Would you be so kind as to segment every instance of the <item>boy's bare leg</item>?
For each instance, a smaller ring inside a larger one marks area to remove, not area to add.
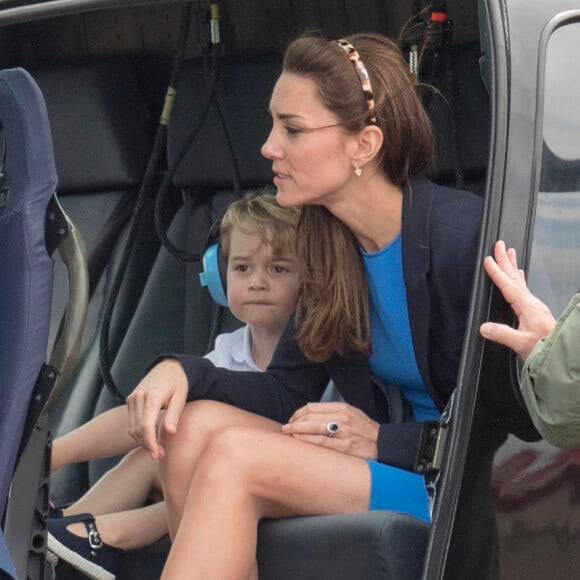
[[[165,505],[164,501],[147,506],[125,511],[96,516],[95,520],[101,539],[107,544],[126,550],[144,547],[155,542],[167,534],[167,523]],[[68,527],[70,532],[82,537],[87,537],[86,527],[81,523],[75,523]]]
[[[125,453],[137,447],[136,441],[128,435],[128,418],[126,405],[121,405],[104,412],[91,420],[70,432],[54,440],[52,445],[51,472],[54,472],[65,465],[85,461],[110,457]]]
[[[154,461],[144,449],[138,448],[128,453],[117,465],[107,472],[77,501],[63,511],[66,516],[81,513],[90,513],[94,515],[108,514],[142,507],[149,499],[162,500],[162,495],[158,473],[158,462]]]
[[[94,517],[102,539],[105,543],[124,549],[132,549],[149,545],[167,534],[167,524],[165,504],[162,500],[162,495],[158,472],[158,463],[152,460],[148,452],[141,448],[132,451],[116,466],[105,474],[89,491],[76,502],[64,510],[64,516],[90,512]],[[83,524],[71,524],[68,528],[70,532],[86,538],[86,530]],[[159,503],[145,506],[146,502],[151,499]]]

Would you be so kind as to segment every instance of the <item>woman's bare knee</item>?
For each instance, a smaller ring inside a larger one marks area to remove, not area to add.
[[[214,433],[209,439],[199,462],[200,477],[204,479],[207,485],[227,485],[231,484],[238,488],[246,483],[249,487],[253,481],[260,478],[262,470],[258,468],[263,459],[260,455],[259,443],[264,434],[259,430],[242,427],[228,427]]]
[[[199,448],[203,448],[210,437],[214,434],[230,427],[250,427],[254,428],[279,431],[281,427],[278,423],[224,403],[210,400],[202,400],[189,403],[185,406],[180,418],[176,434],[161,433],[161,441],[167,453],[166,461],[171,461],[174,456],[178,462],[182,463],[184,459],[183,453],[194,448],[197,455]]]
[[[238,456],[247,456],[247,444],[240,444],[240,439],[229,431],[239,429],[240,434],[245,431],[260,432],[265,430],[280,432],[280,424],[270,420],[223,403],[203,400],[187,404],[182,413],[176,433],[172,435],[164,433],[161,440],[166,452],[163,460],[161,460],[159,472],[165,497],[171,533],[175,532],[193,479],[197,472],[202,457],[227,457],[231,454]],[[211,468],[211,474],[220,468],[229,469],[227,466],[211,465],[206,462],[206,469]],[[240,451],[226,451],[234,447]],[[218,451],[218,446],[225,450]],[[243,469],[240,464],[237,469]]]
[[[193,402],[186,405],[181,415],[176,434],[161,433],[161,442],[166,451],[165,456],[160,462],[159,473],[166,503],[170,526],[170,532],[174,532],[185,502],[190,485],[197,468],[199,460],[211,435],[224,428],[227,423],[227,415],[223,409],[229,407],[222,403],[202,400]]]
[[[209,433],[223,427],[226,423],[227,417],[225,411],[229,406],[223,403],[208,400],[192,401],[186,405],[183,410],[180,417],[176,433],[174,434],[168,434],[162,430],[161,436],[162,444],[168,448],[190,443],[193,440],[205,437]]]

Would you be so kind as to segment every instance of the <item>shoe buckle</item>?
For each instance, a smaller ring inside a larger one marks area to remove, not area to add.
[[[91,550],[98,550],[102,548],[103,544],[99,533],[96,528],[91,528],[88,532],[88,540]]]

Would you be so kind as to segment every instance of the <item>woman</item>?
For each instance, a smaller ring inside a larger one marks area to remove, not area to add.
[[[336,42],[310,36],[297,39],[289,47],[269,105],[274,126],[261,152],[271,161],[281,206],[303,205],[297,236],[303,279],[295,320],[287,329],[266,373],[229,373],[193,357],[176,356],[157,363],[128,399],[130,432],[156,458],[164,458],[160,466],[173,544],[162,578],[258,578],[255,560],[257,525],[260,519],[393,508],[426,520],[430,519],[423,480],[412,471],[423,422],[438,417],[455,385],[467,313],[481,217],[481,201],[474,195],[438,187],[423,177],[432,165],[434,144],[429,121],[408,74],[406,62],[394,43],[379,34],[358,34]],[[400,387],[413,408],[413,422],[386,424],[386,403],[380,388],[373,385],[371,374]],[[305,403],[318,400],[330,377],[346,402],[342,403]],[[161,446],[154,428],[161,409],[166,408]]]

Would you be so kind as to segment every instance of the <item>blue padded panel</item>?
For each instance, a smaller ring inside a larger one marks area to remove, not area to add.
[[[7,153],[5,173],[10,192],[8,202],[0,211],[0,439],[2,446],[0,457],[0,517],[4,512],[8,490],[19,446],[30,397],[40,370],[46,358],[52,291],[53,262],[47,252],[45,241],[45,217],[47,204],[57,185],[51,134],[43,97],[33,78],[23,69],[0,70],[0,120],[5,130]]]
[[[261,157],[260,150],[269,133],[271,125],[268,109],[272,89],[281,70],[281,60],[273,58],[256,59],[222,59],[217,94],[229,130],[240,173],[242,185],[247,188],[272,182],[271,162]],[[174,178],[175,184],[180,187],[200,187],[223,188],[232,186],[232,164],[225,137],[216,110],[212,106],[200,131],[181,164]],[[178,84],[172,116],[168,129],[168,161],[172,164],[200,116],[206,99],[207,91],[206,73],[201,60],[192,60],[184,63]]]
[[[1,578],[8,578],[17,579],[17,575],[8,550],[4,536],[0,528],[0,572],[3,572],[0,575]]]
[[[151,140],[147,124],[148,115],[138,88],[130,62],[126,59],[109,59],[95,62],[82,62],[57,66],[31,72],[44,93],[52,129],[57,169],[59,177],[59,193],[123,189],[140,183],[144,174],[148,158]]]

